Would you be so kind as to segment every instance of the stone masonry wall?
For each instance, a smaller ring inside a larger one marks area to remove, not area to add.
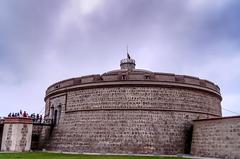
[[[30,150],[31,139],[32,129],[32,124],[15,124],[5,123],[4,125],[4,129],[3,133],[1,149],[3,151],[26,151]]]
[[[207,92],[190,89],[179,88],[169,87],[171,88],[153,87],[128,87],[114,87],[100,88],[82,89],[74,91],[66,92],[66,101],[62,101],[67,104],[63,106],[59,123],[54,129],[51,137],[47,146],[48,150],[56,150],[78,152],[124,153],[140,153],[163,154],[170,154],[185,153],[190,146],[191,139],[189,139],[191,132],[192,120],[212,117],[221,116],[220,101],[219,97]]]
[[[217,157],[227,159],[240,159],[240,116],[235,116],[237,117],[229,117],[217,119],[201,120],[194,121],[193,137],[191,153],[194,155],[208,157]]]
[[[67,113],[67,111],[91,110],[100,109],[143,109],[172,110],[191,111],[202,112],[216,115],[221,116],[221,111],[220,102],[219,98],[209,93],[201,91],[193,91],[188,89],[151,87],[114,87],[112,88],[104,88],[84,89],[76,91],[72,91],[67,94],[67,105],[65,109]]]
[[[115,153],[138,153],[161,154],[171,154],[184,153],[189,146],[188,139],[192,123],[190,121],[197,118],[198,114],[193,113],[150,111],[92,111],[94,112],[86,111],[82,112],[68,113],[62,119],[60,124],[54,129],[48,150],[56,150],[78,152],[84,152]],[[200,118],[207,118],[207,115],[200,115]]]
[[[31,150],[42,150],[48,142],[50,136],[51,126],[47,125],[41,125],[43,124],[37,125],[39,124],[34,124],[33,126],[32,135]]]
[[[50,141],[50,137],[52,133],[52,127],[48,126],[44,126],[43,125],[42,130],[40,137],[39,147],[40,151],[41,149],[45,149],[47,145],[48,145]]]

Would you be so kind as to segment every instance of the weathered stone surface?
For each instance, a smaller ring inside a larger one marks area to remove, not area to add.
[[[112,88],[106,88],[84,89],[76,91],[72,91],[67,94],[67,105],[65,109],[67,113],[67,111],[87,110],[104,109],[143,109],[166,110],[191,111],[197,112],[201,112],[218,116],[221,116],[221,112],[220,101],[217,97],[208,93],[200,91],[194,91],[186,89],[171,88],[149,87],[117,87]]]
[[[192,120],[206,118],[217,117],[221,117],[221,97],[219,87],[212,82],[189,76],[164,73],[158,73],[140,69],[135,69],[135,62],[129,57],[121,62],[121,69],[107,72],[101,75],[91,75],[74,78],[58,82],[52,85],[47,89],[45,99],[46,104],[45,115],[45,119],[52,119],[55,125],[46,148],[49,150],[78,152],[121,153],[137,153],[160,154],[166,154],[189,153],[190,151],[192,128]]]
[[[108,152],[115,153],[140,153],[171,154],[184,153],[186,146],[186,138],[188,130],[191,128],[191,120],[198,118],[207,118],[207,115],[197,114],[193,113],[153,111],[143,111],[139,110],[133,111],[129,110],[119,111],[115,110],[107,111],[103,111],[82,111],[71,113],[67,113],[62,117],[58,126],[54,129],[48,150],[56,150],[80,152],[99,152],[104,153]]]
[[[123,86],[119,87],[93,88],[82,89],[70,91],[65,94],[51,96],[49,103],[53,103],[58,101],[57,105],[62,105],[61,115],[59,123],[54,129],[47,148],[50,150],[56,150],[78,152],[124,153],[140,153],[163,154],[174,154],[187,152],[190,146],[191,139],[189,139],[191,132],[192,120],[212,117],[221,116],[220,103],[220,98],[213,94],[203,91],[179,88],[149,87]],[[50,116],[45,117],[50,119]],[[46,110],[50,110],[48,107]]]
[[[34,124],[33,126],[32,135],[31,150],[42,150],[45,146],[46,148],[46,146],[49,141],[50,134],[51,128],[49,125],[38,124]]]
[[[240,116],[235,116],[237,117],[229,117],[217,119],[201,120],[194,121],[193,137],[191,153],[194,155],[208,157],[217,157],[227,159],[240,159]]]
[[[19,152],[25,151],[29,151],[30,149],[31,142],[32,126],[32,120],[28,118],[5,118],[4,125],[2,140],[1,150],[4,151],[21,151]]]

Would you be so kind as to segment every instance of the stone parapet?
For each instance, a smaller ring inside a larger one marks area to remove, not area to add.
[[[84,85],[94,83],[96,87],[98,84],[109,82],[123,82],[123,84],[127,81],[136,81],[147,82],[151,81],[155,83],[164,84],[162,85],[166,84],[166,86],[169,82],[173,87],[176,83],[176,86],[181,86],[178,84],[182,84],[185,86],[192,87],[197,86],[200,88],[208,89],[213,91],[220,96],[220,90],[218,86],[213,83],[209,81],[190,76],[183,75],[179,75],[163,73],[156,73],[136,71],[119,71],[114,72],[106,73],[102,75],[91,75],[80,77],[73,78],[58,82],[52,85],[47,89],[46,94],[47,95],[54,91],[56,91],[65,88]]]

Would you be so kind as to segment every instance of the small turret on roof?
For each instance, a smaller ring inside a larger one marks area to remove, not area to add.
[[[127,58],[121,60],[120,65],[121,69],[135,69],[136,63],[135,65],[135,61],[133,58],[132,60],[129,54],[130,53],[127,53]]]

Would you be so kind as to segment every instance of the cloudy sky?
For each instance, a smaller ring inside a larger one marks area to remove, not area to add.
[[[210,80],[219,85],[223,99],[222,103],[224,116],[240,114],[240,20],[240,0],[234,0],[118,0],[20,0],[0,0],[0,7],[0,116],[4,116],[11,112],[16,112],[20,109],[38,113],[44,109],[44,100],[45,91],[50,84],[68,78],[91,74],[100,74],[110,70],[119,68],[119,63],[121,59],[126,57],[126,47],[128,44],[130,54],[136,61],[137,67],[151,70],[155,72],[168,72],[178,74],[191,75]]]

